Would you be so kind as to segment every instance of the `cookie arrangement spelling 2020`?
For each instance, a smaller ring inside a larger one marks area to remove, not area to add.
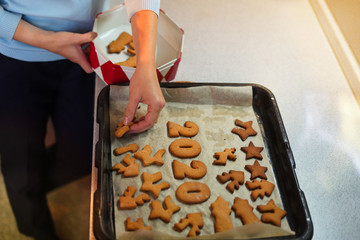
[[[144,171],[141,175],[142,185],[138,190],[133,186],[128,186],[119,198],[119,211],[134,209],[147,206],[152,208],[147,221],[156,221],[160,220],[168,224],[175,213],[183,215],[179,222],[169,227],[169,231],[176,231],[181,232],[189,227],[187,237],[194,237],[201,234],[201,230],[204,225],[203,212],[182,212],[181,207],[175,203],[174,199],[184,204],[192,205],[197,204],[208,204],[215,233],[231,229],[235,227],[230,217],[231,212],[245,225],[257,222],[266,223],[281,227],[281,221],[286,215],[286,211],[277,206],[271,196],[276,185],[268,180],[266,173],[268,168],[260,164],[263,159],[262,155],[263,147],[258,147],[251,141],[246,145],[237,148],[246,154],[245,159],[238,159],[236,155],[237,146],[231,146],[219,151],[214,152],[212,165],[208,166],[200,160],[192,160],[189,165],[181,160],[192,159],[199,156],[202,150],[200,143],[192,138],[201,130],[195,122],[187,121],[182,125],[168,120],[167,125],[168,138],[177,138],[168,146],[169,154],[180,159],[172,161],[173,178],[184,182],[178,186],[175,192],[171,192],[164,198],[163,202],[157,200],[161,192],[169,189],[172,183],[163,180],[161,168],[164,163],[163,155],[167,151],[163,149],[152,149],[150,145],[145,145],[142,149],[135,143],[114,149],[114,155],[120,157],[126,153],[122,163],[117,163],[111,168],[123,177],[130,178],[139,175],[140,164],[134,161],[139,160]],[[234,195],[233,202],[226,201],[221,196],[216,196],[216,200],[211,203],[207,203],[212,193],[210,187],[200,180],[207,174],[207,167],[217,168],[221,169],[229,161],[250,161],[243,169],[234,169],[215,176],[220,187]],[[236,118],[234,127],[231,131],[232,134],[238,135],[243,142],[248,138],[256,138],[257,133],[252,127],[252,121],[244,122]],[[153,230],[151,226],[145,226],[143,218],[133,219],[127,217],[124,223],[126,231],[135,231],[139,229]],[[248,190],[252,203],[249,203],[247,196],[242,198],[236,195],[236,191],[244,184]],[[256,205],[256,209],[261,215],[260,220],[254,213],[254,202],[259,198],[264,200],[265,196],[270,199],[265,205]],[[129,126],[119,124],[115,135],[120,138],[129,130]],[[144,170],[150,165],[158,166],[159,171],[153,174],[148,173]],[[251,174],[249,181],[245,179],[244,169]]]

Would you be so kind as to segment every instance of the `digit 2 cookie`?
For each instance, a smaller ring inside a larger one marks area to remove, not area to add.
[[[176,123],[170,121],[169,120],[167,124],[168,132],[168,136],[171,137],[177,137],[181,136],[186,137],[192,137],[198,134],[199,128],[197,124],[191,121],[186,121],[184,125],[185,126],[182,126]]]
[[[207,173],[207,169],[206,165],[202,162],[197,160],[193,160],[191,163],[191,167],[187,165],[176,160],[175,159],[172,163],[174,178],[179,179],[183,179],[186,177],[193,179],[199,179],[203,177]]]

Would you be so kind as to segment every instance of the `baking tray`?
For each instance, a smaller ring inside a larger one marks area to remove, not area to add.
[[[263,138],[267,148],[269,156],[272,162],[274,174],[277,181],[277,185],[284,207],[287,212],[287,219],[290,227],[295,233],[295,235],[279,237],[263,238],[258,239],[311,239],[313,235],[313,226],[310,214],[304,193],[300,188],[295,171],[296,165],[276,101],[274,95],[267,89],[261,85],[253,84],[219,83],[161,83],[161,88],[185,88],[202,86],[231,87],[252,87],[253,95],[253,108],[260,126]],[[95,166],[98,170],[97,189],[94,194],[93,229],[94,234],[97,239],[106,240],[115,240],[114,207],[112,173],[111,169],[112,165],[111,157],[110,128],[109,100],[110,86],[106,86],[100,93],[98,97],[97,116],[96,116],[99,127],[99,138],[95,148]],[[120,85],[128,85],[126,84],[117,84]]]

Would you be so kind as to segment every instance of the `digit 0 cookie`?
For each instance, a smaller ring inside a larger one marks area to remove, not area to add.
[[[210,198],[211,192],[209,188],[206,184],[199,182],[185,182],[178,187],[176,191],[176,196],[178,200],[184,203],[191,204],[195,204],[204,202]]]
[[[170,144],[169,149],[170,153],[175,156],[181,158],[191,158],[195,157],[199,155],[201,151],[201,147],[199,143],[195,140],[191,139],[177,139]]]

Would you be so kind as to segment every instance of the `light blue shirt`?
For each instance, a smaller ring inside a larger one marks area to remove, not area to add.
[[[7,56],[24,61],[51,61],[65,59],[61,56],[50,52],[46,50],[34,47],[12,39],[21,18],[33,25],[45,30],[56,31],[66,31],[80,33],[91,31],[96,14],[102,11],[105,0],[32,0],[0,0],[0,53]],[[126,0],[125,3],[129,18],[138,11],[144,9],[152,10],[158,14],[160,4],[160,0]]]

